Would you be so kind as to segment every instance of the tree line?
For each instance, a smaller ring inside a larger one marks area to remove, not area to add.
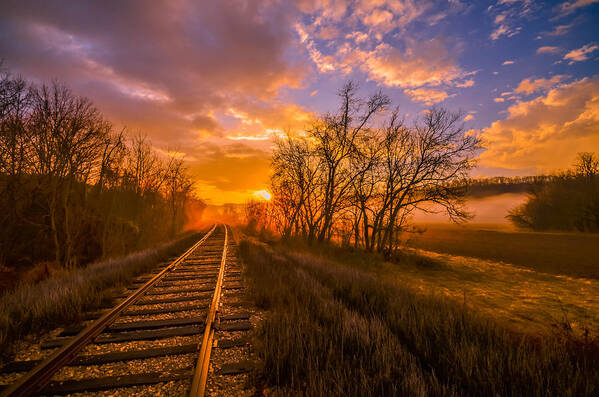
[[[536,185],[550,182],[554,179],[554,175],[534,175],[530,176],[521,176],[507,177],[503,176],[476,178],[471,178],[463,182],[467,187],[467,195],[471,198],[480,198],[498,195],[506,193],[525,193],[529,191]]]
[[[74,94],[68,87],[60,83],[34,84],[11,74],[0,65],[0,225],[0,264],[30,264],[48,260],[64,266],[74,266],[102,257],[128,252],[168,238],[181,231],[185,221],[185,205],[191,199],[192,183],[182,156],[160,155],[143,133],[128,134],[124,129],[117,130],[88,99]]]
[[[324,114],[314,120],[305,131],[298,133],[288,132],[285,137],[276,141],[272,162],[271,190],[273,199],[265,208],[250,207],[250,218],[267,219],[284,237],[299,236],[310,241],[329,241],[333,239],[371,251],[390,252],[397,246],[399,234],[409,226],[410,216],[417,208],[430,212],[433,204],[442,209],[453,219],[460,220],[469,217],[462,207],[465,191],[464,181],[474,164],[474,157],[479,146],[478,138],[464,132],[461,114],[438,108],[431,108],[412,124],[407,124],[397,108],[392,109],[389,97],[379,91],[367,98],[359,98],[357,85],[348,81],[338,93],[340,105],[336,112]]]
[[[583,152],[578,154],[576,161],[571,169],[553,175],[548,180],[531,185],[527,200],[521,205],[511,211],[507,218],[517,226],[538,231],[560,230],[565,231],[592,232],[599,233],[599,159],[596,154],[589,152]]]

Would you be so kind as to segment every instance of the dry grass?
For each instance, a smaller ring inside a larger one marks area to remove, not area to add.
[[[544,338],[514,332],[449,300],[420,295],[380,280],[369,271],[360,271],[355,268],[305,253],[295,253],[287,247],[272,249],[245,240],[240,246],[255,303],[271,312],[257,332],[256,350],[263,363],[258,374],[267,387],[273,387],[283,394],[350,396],[409,395],[504,395],[508,396],[593,395],[599,392],[599,346],[596,340],[575,338],[567,332]],[[377,266],[373,260],[365,269]]]
[[[26,335],[46,331],[79,320],[82,313],[97,308],[109,298],[111,288],[127,285],[135,276],[145,273],[160,262],[180,253],[184,249],[188,247],[199,238],[197,234],[187,235],[177,240],[161,245],[156,248],[148,249],[122,257],[96,263],[68,272],[62,272],[33,286],[24,283],[1,297],[0,304],[0,349],[3,359],[11,355],[13,343]]]
[[[430,251],[494,260],[527,267],[537,271],[578,277],[593,278],[599,278],[599,234],[518,232],[477,225],[465,226],[459,226],[448,224],[428,224],[423,226],[425,230],[423,234],[405,236],[410,246]]]

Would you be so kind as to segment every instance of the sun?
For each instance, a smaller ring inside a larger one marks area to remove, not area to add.
[[[260,190],[254,192],[254,196],[258,197],[267,201],[269,201],[271,198],[271,194],[266,190]]]

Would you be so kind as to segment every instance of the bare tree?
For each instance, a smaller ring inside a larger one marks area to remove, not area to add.
[[[28,116],[30,104],[30,94],[26,81],[19,77],[13,77],[4,69],[0,60],[0,196],[4,198],[0,203],[0,224],[4,225],[0,233],[0,263],[4,263],[7,259],[5,253],[9,252],[21,243],[13,229],[17,227],[21,221],[25,209],[30,202],[30,196],[23,194],[21,187],[24,183],[23,176],[28,170],[28,154],[29,146],[24,125],[24,121]]]
[[[125,129],[123,128],[117,133],[113,133],[109,130],[103,137],[103,140],[101,144],[101,156],[99,174],[96,185],[98,192],[102,192],[106,183],[113,183],[117,181],[119,170],[126,154],[125,137]]]
[[[314,186],[318,170],[309,143],[305,138],[293,137],[288,133],[287,138],[275,141],[276,149],[272,161],[273,182],[271,189],[278,208],[286,215],[281,217],[283,221],[282,234],[288,237],[292,232],[297,234],[302,230],[307,233],[304,226],[307,225],[311,232],[315,229],[309,219],[305,219],[303,211],[310,210],[310,206],[306,202],[309,196],[314,194]]]
[[[577,159],[575,165],[575,170],[576,174],[589,178],[592,178],[599,175],[599,159],[594,153],[590,152],[582,152],[578,154]]]
[[[128,163],[129,172],[132,177],[136,192],[139,196],[143,196],[144,194],[156,192],[161,188],[165,181],[165,170],[146,135],[139,133],[131,139]]]
[[[52,86],[43,86],[32,89],[32,113],[27,128],[32,149],[31,154],[31,163],[35,174],[43,176],[47,196],[51,230],[55,246],[56,261],[65,264],[72,264],[73,236],[70,201],[75,183],[86,181],[97,160],[97,154],[107,128],[99,113],[89,100],[73,95],[69,89],[55,82]]]
[[[433,108],[426,113],[422,121],[418,123],[411,130],[395,122],[396,116],[392,116],[384,141],[386,150],[384,159],[386,179],[383,198],[386,215],[386,224],[376,243],[378,250],[393,250],[395,233],[402,230],[411,212],[417,209],[426,211],[431,210],[427,206],[432,204],[442,208],[452,220],[461,220],[469,216],[462,208],[464,189],[456,182],[466,177],[468,172],[475,164],[473,158],[479,142],[475,137],[466,135],[460,122],[461,114],[452,113],[444,109]],[[373,236],[377,235],[380,229],[380,222],[374,227]]]
[[[351,171],[348,165],[356,151],[356,144],[367,131],[369,122],[390,103],[389,98],[380,92],[374,94],[365,102],[357,97],[357,85],[350,81],[338,92],[342,103],[337,114],[325,114],[321,121],[315,123],[308,131],[310,137],[316,141],[316,147],[323,170],[323,178],[322,182],[324,189],[323,207],[320,216],[321,220],[317,238],[321,241],[330,238],[330,233],[334,217],[337,212],[344,204],[356,174]]]
[[[143,134],[136,135],[130,143],[126,138],[124,129],[115,133],[110,125],[88,99],[77,96],[62,84],[32,85],[21,78],[10,75],[0,61],[0,225],[0,264],[30,263],[52,260],[66,266],[72,266],[104,256],[125,253],[171,237],[182,228],[186,217],[185,207],[191,190],[191,180],[182,160],[163,161]]]
[[[170,233],[173,237],[182,224],[184,215],[184,208],[188,197],[193,187],[193,183],[186,171],[183,157],[172,154],[169,157],[165,174],[165,191],[171,214],[171,224]]]
[[[352,238],[355,245],[363,245],[366,249],[388,252],[396,247],[398,236],[409,224],[413,211],[445,211],[451,219],[458,221],[469,217],[462,207],[464,191],[460,182],[474,165],[473,159],[478,146],[478,140],[464,132],[459,114],[436,108],[431,109],[411,127],[406,126],[396,110],[391,113],[382,127],[375,127],[372,122],[389,104],[389,98],[378,92],[366,102],[356,98],[356,86],[348,82],[340,92],[341,108],[336,115],[326,114],[312,124],[306,136],[288,134],[287,138],[278,142],[273,157],[273,173],[271,183],[274,194],[276,211],[283,220],[283,235],[301,234],[310,240],[328,240],[335,236],[348,244]]]

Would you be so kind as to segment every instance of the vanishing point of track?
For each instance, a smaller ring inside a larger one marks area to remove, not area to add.
[[[63,331],[63,335],[76,335],[47,341],[45,346],[58,348],[50,356],[36,364],[33,368],[5,390],[2,396],[28,396],[34,394],[67,394],[81,392],[91,392],[113,388],[150,385],[162,382],[187,380],[191,379],[190,396],[204,396],[217,317],[225,272],[229,271],[233,278],[240,274],[238,269],[227,269],[228,250],[234,244],[229,235],[228,227],[215,225],[196,243],[184,253],[138,287],[129,295],[125,294],[122,301],[87,326]],[[195,364],[192,368],[104,377],[68,380],[52,380],[53,376],[67,365],[99,365],[105,363],[171,356],[179,354],[192,354],[196,356]],[[196,343],[191,344],[154,347],[100,354],[81,354],[84,349],[93,344],[148,340],[178,336],[198,336]],[[197,301],[195,309],[203,310],[211,294],[212,298],[204,316],[168,318],[147,320],[147,315],[185,311],[192,308],[187,302]],[[183,307],[143,309],[143,304],[179,302]],[[244,341],[228,341],[231,346],[240,346]],[[173,296],[167,299],[159,298],[166,295]],[[128,321],[116,321],[121,318],[128,318]],[[147,299],[157,295],[158,299]],[[142,306],[141,310],[131,310]],[[179,288],[172,291],[169,287]]]

